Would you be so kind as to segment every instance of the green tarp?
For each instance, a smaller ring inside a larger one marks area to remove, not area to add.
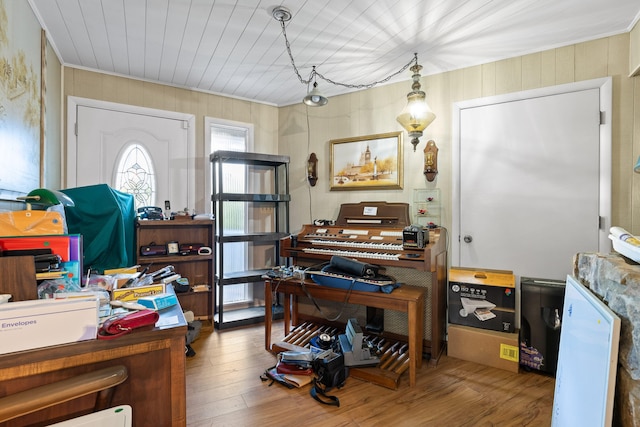
[[[135,245],[135,216],[134,199],[132,195],[115,190],[104,184],[60,190],[72,199],[75,205],[64,207],[69,234],[81,234],[83,238],[84,270],[91,268],[92,271],[101,272],[105,269],[125,267],[134,265],[136,252]]]

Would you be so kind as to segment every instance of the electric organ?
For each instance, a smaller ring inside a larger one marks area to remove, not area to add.
[[[447,259],[446,230],[442,228],[429,229],[429,241],[424,248],[406,247],[403,243],[403,229],[411,225],[408,204],[404,203],[372,202],[341,204],[338,217],[335,223],[318,225],[306,224],[298,234],[282,239],[280,246],[281,256],[292,258],[294,265],[305,267],[315,266],[329,261],[333,255],[341,256],[384,267],[386,275],[392,276],[400,283],[416,286],[425,287],[424,344],[424,351],[431,354],[431,362],[435,364],[443,350],[445,337],[447,277]],[[400,336],[406,335],[406,314],[393,311],[384,311],[384,332]]]

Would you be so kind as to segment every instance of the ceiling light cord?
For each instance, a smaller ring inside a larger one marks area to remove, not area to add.
[[[308,80],[303,79],[298,69],[295,64],[294,58],[293,58],[291,50],[290,43],[286,34],[285,23],[284,19],[275,18],[280,22],[283,34],[285,41],[286,48],[292,65],[295,73],[301,83],[308,85],[311,83],[315,69],[312,72]]]
[[[369,89],[379,84],[384,83],[403,72],[413,65],[418,65],[417,53],[414,53],[414,57],[400,69],[384,78],[370,83],[362,84],[350,84],[338,82],[326,77],[317,71],[314,65],[308,79],[305,80],[300,73],[295,63],[292,53],[290,43],[287,36],[286,31],[285,19],[280,18],[274,15],[280,23],[283,36],[285,40],[286,49],[295,73],[301,83],[308,85],[315,81],[317,77],[331,84],[353,89]]]
[[[313,69],[312,74],[314,74],[318,77],[327,82],[332,84],[354,89],[368,89],[373,87],[379,84],[384,83],[388,81],[397,75],[407,70],[413,64],[417,64],[417,53],[415,53],[413,59],[397,71],[386,77],[380,80],[365,84],[348,84],[335,81],[328,78],[319,73]],[[295,63],[291,65],[295,67]]]
[[[309,110],[307,105],[306,112],[307,136],[307,158],[309,158],[311,150],[311,134],[310,129]],[[313,210],[312,208],[313,202],[311,189],[312,187],[308,179],[306,179],[309,199],[309,218],[310,222],[313,222]],[[305,164],[305,168],[307,167]]]

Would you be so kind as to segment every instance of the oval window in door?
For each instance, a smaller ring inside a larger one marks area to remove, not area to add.
[[[140,144],[133,143],[124,147],[117,162],[117,168],[115,172],[114,187],[116,190],[131,194],[134,196],[135,209],[142,206],[156,206],[156,176],[152,159],[145,147]]]

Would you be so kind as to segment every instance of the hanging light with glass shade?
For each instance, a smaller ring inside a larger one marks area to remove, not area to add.
[[[412,143],[414,152],[416,147],[419,142],[419,138],[423,135],[423,131],[432,123],[436,116],[430,108],[426,100],[426,95],[424,91],[421,91],[420,74],[422,66],[418,64],[417,53],[415,55],[415,63],[410,69],[413,73],[412,77],[413,81],[412,86],[412,91],[407,94],[407,104],[403,110],[396,119],[403,127],[407,131]]]

